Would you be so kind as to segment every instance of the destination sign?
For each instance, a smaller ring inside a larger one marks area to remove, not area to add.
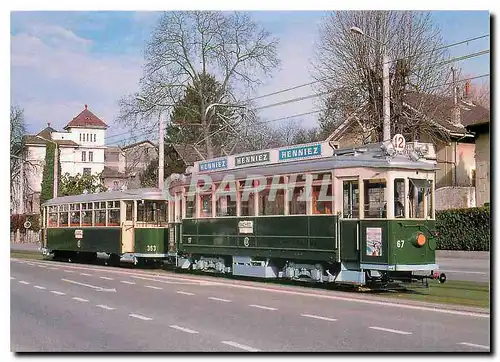
[[[284,149],[279,151],[279,161],[286,160],[302,158],[317,157],[321,156],[321,144],[314,145],[306,146]]]
[[[258,153],[247,155],[241,156],[237,156],[234,158],[236,167],[244,165],[254,164],[266,162],[270,161],[270,152],[261,152],[263,153]]]
[[[222,159],[212,161],[202,162],[199,163],[199,171],[210,171],[222,169],[226,169],[227,167],[227,157]]]

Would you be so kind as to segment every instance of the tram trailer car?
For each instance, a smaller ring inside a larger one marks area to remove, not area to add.
[[[392,142],[342,150],[327,142],[295,146],[198,162],[185,175],[175,175],[170,181],[170,194],[178,199],[169,204],[171,217],[170,232],[176,248],[175,264],[180,268],[252,277],[302,279],[318,282],[343,283],[358,285],[388,285],[392,282],[407,283],[432,279],[446,280],[446,276],[437,272],[440,267],[436,264],[435,195],[435,152],[432,144],[406,143],[399,134]],[[252,175],[264,176],[266,187],[255,196],[245,188],[256,184],[246,181]],[[233,177],[237,197],[233,200],[218,187],[228,178]],[[192,185],[203,175],[210,175],[211,185],[199,188],[194,194]],[[278,179],[282,191],[278,190],[274,202],[268,199],[273,176]],[[321,190],[320,183],[327,184],[326,201],[319,201],[318,195]],[[301,202],[299,196],[306,190],[312,191],[312,198]],[[250,196],[246,202],[242,196],[246,190]]]
[[[60,197],[49,200],[43,204],[42,253],[46,255],[53,255],[55,259],[78,260],[90,262],[100,257],[107,259],[109,264],[116,265],[121,261],[131,262],[137,265],[142,264],[159,263],[167,257],[169,239],[167,213],[168,207],[163,192],[159,189],[135,189],[131,190],[107,192]]]

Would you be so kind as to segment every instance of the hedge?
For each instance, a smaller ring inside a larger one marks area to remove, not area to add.
[[[437,241],[437,248],[441,250],[480,251],[490,251],[490,225],[491,221],[490,214],[490,208],[488,207],[481,207],[436,211],[436,227],[439,234]]]
[[[11,216],[10,231],[15,232],[19,228],[20,232],[24,232],[25,231],[24,224],[26,220],[30,221],[31,225],[30,230],[37,232],[40,230],[40,215],[36,214],[31,215],[23,214],[13,214]]]

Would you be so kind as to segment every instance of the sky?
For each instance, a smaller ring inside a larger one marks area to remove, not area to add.
[[[11,104],[23,107],[29,133],[37,133],[50,122],[52,127],[60,130],[88,104],[89,109],[109,125],[107,142],[123,144],[128,142],[123,127],[115,122],[119,110],[117,102],[121,97],[139,90],[138,85],[142,72],[144,45],[162,13],[144,11],[56,12],[52,11],[36,12],[15,12],[11,13],[10,39]],[[261,11],[251,13],[252,18],[261,26],[280,39],[278,54],[282,65],[257,90],[255,96],[263,95],[312,81],[310,72],[314,43],[318,36],[318,27],[327,12],[319,11]],[[445,45],[490,33],[490,14],[484,11],[443,11],[433,13],[433,19],[440,28]],[[303,101],[267,108],[258,113],[263,120],[271,121],[317,110],[317,99],[308,99]],[[459,62],[464,74],[473,76],[490,73],[490,54]],[[286,100],[309,95],[318,92],[310,86],[258,100],[258,105],[265,106]],[[490,48],[490,37],[450,48],[450,56],[461,56]],[[307,127],[316,125],[317,114],[295,118]]]

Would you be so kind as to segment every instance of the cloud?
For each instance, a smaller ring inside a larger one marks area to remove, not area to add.
[[[47,121],[51,121],[52,125],[60,129],[83,109],[84,104],[88,104],[90,109],[104,120],[109,125],[113,125],[113,121],[118,113],[117,100],[124,95],[137,90],[137,84],[142,72],[142,58],[140,53],[135,55],[125,54],[116,55],[110,54],[104,55],[90,52],[94,41],[77,36],[73,31],[57,25],[36,24],[23,29],[11,37],[11,83],[12,101],[23,108],[30,132],[36,132],[45,126]]]

